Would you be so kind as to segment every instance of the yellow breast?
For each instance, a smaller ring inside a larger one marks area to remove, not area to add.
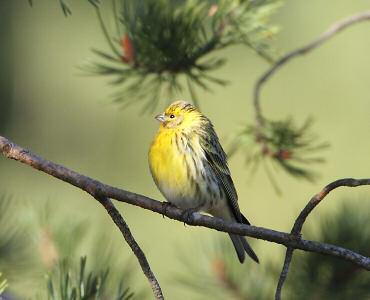
[[[188,178],[185,154],[179,151],[178,147],[176,144],[176,134],[174,130],[160,130],[154,140],[149,151],[149,163],[151,172],[154,180],[158,187],[167,199],[180,196],[185,194],[188,187]]]

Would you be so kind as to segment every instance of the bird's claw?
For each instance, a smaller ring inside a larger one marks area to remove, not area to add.
[[[168,207],[172,207],[173,205],[169,202],[162,202],[162,217],[165,218],[165,216],[167,213],[167,209]]]
[[[189,208],[191,209],[187,209],[183,210],[181,217],[182,217],[184,224],[185,227],[186,225],[187,224],[192,223],[193,219],[193,214],[198,211],[197,208]]]

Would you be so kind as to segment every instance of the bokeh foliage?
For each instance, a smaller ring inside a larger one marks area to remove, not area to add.
[[[3,74],[6,74],[6,76],[1,76],[0,79],[0,132],[5,132],[7,125],[10,120],[11,116],[12,98],[12,65],[13,58],[11,46],[12,40],[12,36],[7,30],[11,23],[11,16],[9,12],[11,5],[8,1],[0,1],[0,35],[1,39],[0,56],[0,63],[2,70]]]
[[[192,291],[195,295],[196,299],[232,299],[245,300],[249,299],[258,300],[270,299],[274,288],[274,274],[271,270],[272,264],[270,263],[257,264],[249,258],[241,265],[236,256],[235,251],[230,241],[225,239],[218,239],[204,243],[199,248],[198,260],[196,260],[185,253],[181,256],[181,262],[183,267],[176,277],[176,283],[180,286]]]
[[[18,202],[10,196],[0,195],[0,269],[4,276],[10,281],[14,280],[18,277],[20,272],[24,274],[35,266],[33,262],[34,257],[30,251],[30,245],[33,244],[26,226],[20,222],[19,208],[20,206]]]
[[[133,298],[133,293],[131,293],[128,287],[125,287],[123,279],[114,289],[112,285],[109,271],[109,267],[99,272],[95,270],[89,271],[87,269],[87,257],[81,257],[78,269],[70,261],[66,260],[61,261],[47,278],[47,299],[52,300],[87,300],[91,299],[100,300],[106,299],[119,300],[128,300]],[[40,297],[41,300],[46,298]]]
[[[210,90],[209,84],[214,83],[224,85],[227,81],[213,76],[211,72],[222,66],[227,61],[221,54],[209,56],[210,53],[235,45],[242,44],[252,49],[263,58],[271,62],[274,55],[270,43],[272,37],[276,31],[276,27],[269,24],[269,18],[280,4],[277,0],[242,1],[238,0],[226,1],[222,0],[214,1],[206,1],[194,0],[187,1],[165,0],[147,0],[131,1],[121,0],[113,2],[115,29],[111,30],[107,27],[108,21],[104,20],[100,6],[96,6],[98,16],[102,28],[111,49],[111,53],[94,50],[104,61],[86,65],[85,69],[94,74],[114,76],[112,83],[117,86],[118,91],[115,95],[114,99],[125,104],[137,103],[146,100],[145,109],[153,110],[161,98],[172,98],[177,92],[182,92],[187,89],[193,101],[197,104],[196,88]]]
[[[71,9],[69,4],[67,0],[57,0],[59,3],[64,15],[67,17],[67,16],[72,15],[72,9]],[[85,0],[87,1],[93,5],[95,6],[100,4],[100,1],[98,0]],[[28,0],[29,5],[32,6],[33,6],[34,2],[37,2],[34,0]]]
[[[287,294],[293,299],[321,299],[336,300],[359,299],[370,299],[370,272],[367,271],[349,262],[328,256],[318,255],[310,253],[295,253],[292,264],[292,268],[288,277],[287,284]],[[309,234],[310,238],[331,244],[335,244],[348,249],[351,249],[365,256],[370,257],[370,207],[365,196],[361,204],[357,208],[350,204],[353,199],[348,197],[342,200],[346,203],[338,211],[328,216],[322,217],[318,230],[318,234]]]
[[[7,280],[3,278],[1,272],[0,275],[0,296],[1,296],[7,287],[7,285],[8,287]]]
[[[31,289],[26,294],[33,299],[70,300],[97,299],[110,299],[125,300],[134,298],[133,292],[129,290],[129,286],[135,273],[131,269],[133,264],[129,261],[123,265],[116,259],[118,248],[114,246],[105,233],[94,230],[84,218],[70,215],[60,215],[56,206],[49,201],[42,201],[38,203],[20,203],[11,197],[0,196],[0,269],[7,280],[0,280],[0,287],[3,291],[8,285],[7,294],[22,298],[24,291],[19,294],[19,289]],[[145,291],[139,290],[135,294],[135,300],[145,296]],[[87,267],[87,256],[79,258],[82,251],[89,254],[89,267]],[[19,223],[21,216],[26,219],[22,227]],[[90,245],[88,250],[81,250],[88,245]],[[106,247],[101,247],[102,242]],[[92,237],[92,241],[86,241]]]

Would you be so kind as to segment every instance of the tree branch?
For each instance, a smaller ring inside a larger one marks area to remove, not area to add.
[[[75,186],[88,193],[101,202],[107,210],[110,215],[137,256],[144,273],[150,282],[154,293],[160,295],[160,288],[154,277],[146,260],[144,254],[137,245],[128,229],[127,225],[109,199],[113,199],[130,204],[159,213],[173,219],[195,226],[202,226],[217,230],[260,239],[284,245],[289,248],[324,254],[340,258],[351,262],[367,270],[370,270],[370,258],[339,246],[302,239],[299,235],[290,234],[260,227],[228,222],[221,219],[204,215],[197,213],[192,214],[190,219],[184,216],[183,211],[175,207],[169,206],[164,206],[163,203],[145,196],[110,186],[66,168],[63,166],[44,159],[0,136],[0,152],[9,159],[13,159]],[[342,186],[354,186],[370,184],[370,179],[363,179],[358,181],[354,179],[343,179],[335,182],[339,185],[337,186],[333,183],[326,187],[318,196],[324,198],[328,192],[337,187]],[[301,213],[303,221],[312,210],[320,201],[310,199],[309,207],[304,209],[305,213]],[[153,287],[157,287],[156,291]]]
[[[308,53],[315,49],[348,27],[359,22],[370,20],[370,11],[366,11],[345,18],[332,24],[329,28],[318,37],[309,43],[288,53],[282,57],[258,79],[255,85],[253,101],[256,115],[256,122],[259,127],[263,127],[265,123],[265,119],[262,112],[260,101],[260,95],[263,85],[284,65],[294,58]],[[325,196],[332,190],[340,186],[348,186],[369,185],[369,182],[365,180],[364,181],[351,179],[343,179],[334,182],[325,187],[318,195],[314,196],[303,210],[296,220],[291,232],[294,236],[298,237],[300,235],[302,227],[308,215]],[[282,288],[288,273],[294,250],[294,247],[288,246],[286,252],[286,254],[283,266],[279,279],[275,295],[275,300],[280,300]]]
[[[280,68],[292,59],[298,56],[308,53],[321,45],[348,27],[359,22],[370,20],[370,11],[366,11],[361,13],[350,16],[334,23],[323,33],[318,37],[304,46],[290,52],[281,58],[259,78],[255,85],[254,92],[254,103],[257,126],[261,127],[265,124],[265,119],[263,116],[260,103],[260,94],[262,87],[266,81],[272,77],[276,72]],[[365,180],[343,179],[331,183],[327,186],[317,195],[313,197],[297,218],[291,232],[294,236],[299,236],[303,225],[308,215],[325,196],[332,190],[340,186],[350,186],[352,187],[370,183]],[[287,247],[286,254],[282,270],[279,279],[275,295],[275,300],[280,300],[282,288],[287,277],[294,250],[294,247]]]
[[[123,236],[127,243],[131,248],[138,260],[143,272],[149,281],[154,295],[156,300],[157,299],[163,300],[164,299],[160,285],[152,271],[146,257],[144,253],[134,238],[127,224],[117,209],[114,205],[109,198],[104,197],[100,198],[96,197],[95,199],[101,203],[104,207],[110,216],[113,221],[120,230]]]
[[[155,299],[162,300],[164,299],[159,283],[152,271],[144,253],[134,238],[127,224],[117,209],[108,197],[99,192],[93,188],[86,190],[86,183],[92,179],[85,177],[86,180],[81,180],[81,187],[78,182],[72,183],[75,180],[79,180],[76,178],[72,179],[72,177],[78,174],[59,165],[54,164],[32,154],[20,147],[15,145],[5,138],[0,136],[0,151],[8,158],[20,161],[34,168],[44,172],[64,181],[68,182],[86,191],[93,196],[96,200],[102,204],[113,221],[121,232],[124,238],[137,258],[144,274],[147,278],[152,289]],[[69,176],[71,180],[67,180]],[[57,176],[58,173],[61,176]],[[94,184],[92,181],[90,184]]]
[[[276,63],[261,76],[257,81],[254,88],[254,94],[253,101],[255,110],[257,126],[262,127],[265,122],[260,103],[260,94],[262,87],[267,80],[271,78],[275,73],[275,72],[292,59],[298,56],[306,54],[318,47],[340,32],[354,24],[363,21],[370,20],[370,11],[366,11],[361,13],[350,16],[338,21],[333,24],[323,33],[320,36],[309,43],[288,53],[275,62]]]
[[[298,216],[291,231],[292,235],[297,238],[300,238],[302,228],[305,221],[308,216],[319,203],[333,190],[339,187],[354,187],[366,185],[370,185],[370,179],[357,179],[347,178],[345,179],[340,179],[333,182],[324,187],[319,193],[312,197],[308,203]],[[287,277],[294,250],[294,247],[288,247],[287,249],[285,258],[282,270],[279,279],[275,295],[275,300],[280,300],[282,288]]]

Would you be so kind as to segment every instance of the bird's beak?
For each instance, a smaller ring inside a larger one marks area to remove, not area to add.
[[[155,119],[162,123],[165,121],[165,117],[163,113],[161,114],[157,114],[159,115],[155,116]]]

